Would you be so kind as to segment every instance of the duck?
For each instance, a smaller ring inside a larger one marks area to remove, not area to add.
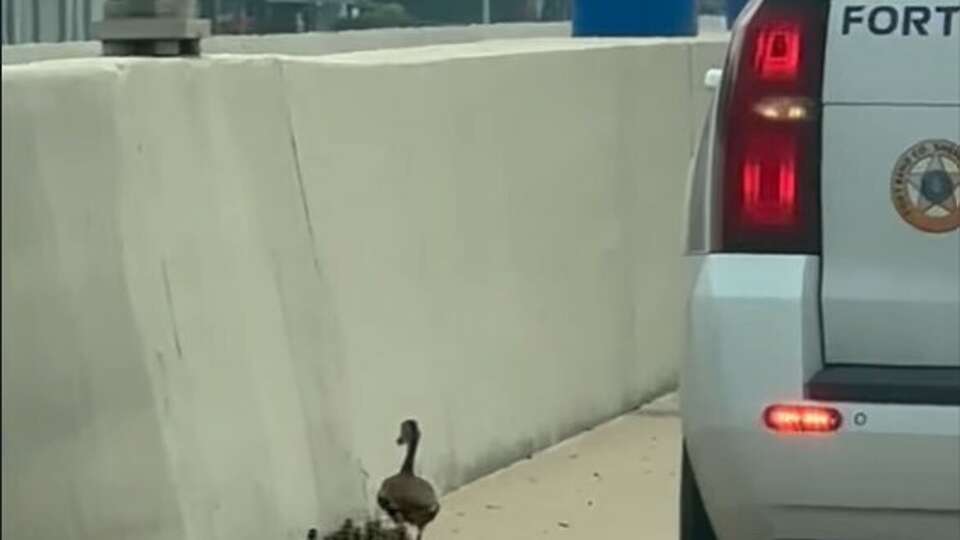
[[[440,505],[435,490],[429,482],[417,476],[414,471],[416,455],[422,433],[416,420],[409,419],[401,423],[399,436],[395,443],[400,446],[406,445],[406,454],[399,472],[383,481],[377,496],[378,506],[400,527],[412,526],[417,530],[416,540],[422,540],[425,527],[433,521],[440,511]]]

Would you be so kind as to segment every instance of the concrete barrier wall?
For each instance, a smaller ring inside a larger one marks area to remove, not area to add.
[[[401,455],[393,443],[401,419],[416,416],[425,430],[419,470],[445,492],[624,410],[674,384],[683,328],[682,203],[694,121],[705,95],[693,66],[697,46],[712,54],[724,48],[723,41],[521,41],[360,53],[322,58],[234,57],[160,61],[91,59],[3,68],[2,303],[3,538],[220,540],[302,538],[305,530],[369,511],[378,482],[397,469]]]

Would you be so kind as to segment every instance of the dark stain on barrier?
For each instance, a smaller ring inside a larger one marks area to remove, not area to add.
[[[294,167],[294,171],[297,179],[300,197],[306,223],[307,230],[311,244],[310,246],[311,252],[313,258],[314,268],[318,275],[322,275],[317,251],[316,236],[304,181],[300,154],[292,112],[290,108],[289,98],[284,95],[284,104]],[[284,68],[282,62],[278,62],[278,66],[280,73],[280,79],[284,81]]]
[[[171,406],[168,386],[168,374],[164,356],[161,351],[156,351],[155,355],[161,380],[164,384],[163,395],[163,409],[166,415],[170,416]]]
[[[171,284],[170,283],[166,261],[162,259],[161,266],[163,279],[166,299],[169,316],[173,334],[175,347],[177,352],[178,358],[183,359],[183,351],[177,322]]]

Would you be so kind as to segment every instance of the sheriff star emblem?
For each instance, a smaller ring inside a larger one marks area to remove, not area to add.
[[[960,144],[945,140],[925,140],[914,145],[901,155],[894,168],[891,183],[891,196],[893,204],[900,216],[911,226],[928,233],[948,233],[960,228]]]

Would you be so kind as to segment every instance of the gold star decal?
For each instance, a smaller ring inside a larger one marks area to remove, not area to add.
[[[950,215],[960,207],[960,166],[948,167],[947,162],[942,155],[936,155],[927,159],[925,170],[910,173],[908,181],[917,197],[917,209],[926,215],[934,209],[938,208]],[[931,174],[940,173],[941,177],[948,185],[935,187],[945,191],[937,194],[942,196],[931,197],[924,188],[924,179],[929,178]]]

